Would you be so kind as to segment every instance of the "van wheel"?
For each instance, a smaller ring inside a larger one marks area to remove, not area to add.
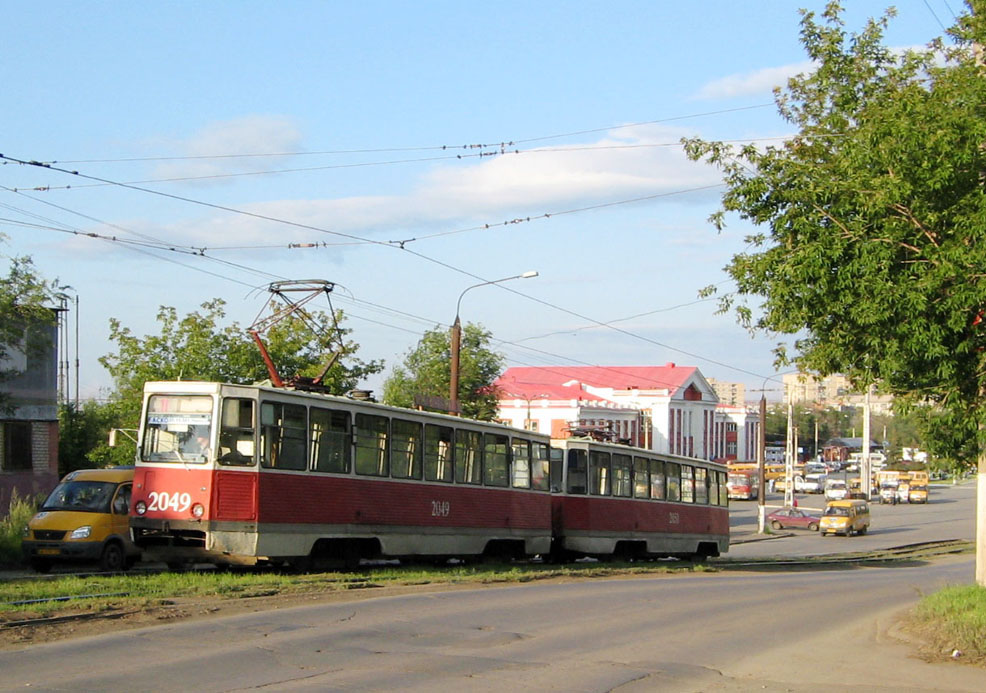
[[[867,527],[864,527],[857,531],[859,535],[864,535],[867,533],[868,529]]]
[[[120,543],[114,541],[109,543],[104,547],[100,561],[100,569],[106,572],[119,572],[124,570],[126,565],[126,558],[124,550]]]

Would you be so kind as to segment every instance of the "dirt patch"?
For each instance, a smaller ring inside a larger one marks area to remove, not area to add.
[[[442,590],[483,588],[481,584],[458,585],[424,585],[269,595],[235,598],[225,597],[163,600],[159,603],[141,608],[123,604],[98,611],[89,610],[83,606],[61,609],[47,614],[42,618],[29,612],[21,612],[15,615],[0,615],[0,650],[20,649],[25,646],[91,636],[194,619],[212,618],[316,604],[358,601],[376,597]]]

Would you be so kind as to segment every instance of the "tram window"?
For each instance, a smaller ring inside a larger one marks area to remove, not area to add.
[[[583,450],[568,450],[567,477],[567,493],[574,494],[586,494],[587,460],[587,453]]]
[[[666,489],[666,479],[664,462],[660,460],[649,459],[650,481],[650,498],[660,500],[665,499]]]
[[[613,478],[613,495],[620,497],[631,497],[633,490],[631,479],[631,470],[632,464],[630,455],[614,454],[612,462]]]
[[[719,488],[717,482],[717,473],[712,470],[707,470],[708,480],[707,482],[709,494],[709,499],[708,501],[710,505],[719,505]]]
[[[669,462],[665,464],[666,486],[666,499],[670,501],[681,501],[681,465]]]
[[[724,506],[728,506],[728,486],[727,488],[728,476],[726,472],[717,472],[717,483],[719,490],[719,505]]]
[[[512,442],[512,486],[515,488],[531,488],[530,450],[531,445],[529,441],[515,438]]]
[[[389,472],[388,467],[387,449],[388,445],[388,427],[389,421],[386,417],[357,413],[355,417],[355,470],[357,474],[376,476],[387,476]]]
[[[633,457],[633,496],[636,498],[649,498],[649,490],[648,459],[640,457]]]
[[[455,433],[456,441],[455,464],[455,483],[474,484],[482,484],[482,433],[468,430],[457,429]]]
[[[611,482],[610,469],[610,454],[598,451],[589,451],[589,493],[593,495],[601,495],[606,496],[610,495],[610,486]]]
[[[313,407],[310,412],[311,444],[311,469],[321,472],[346,473],[350,472],[352,442],[349,412],[331,410]]]
[[[694,477],[695,491],[694,502],[698,504],[708,504],[709,500],[709,496],[707,484],[707,470],[703,468],[697,467],[694,470]]]
[[[411,421],[395,419],[391,422],[392,430],[391,453],[391,473],[394,478],[417,479],[422,479],[422,431],[421,424]]]
[[[550,489],[550,468],[549,453],[550,449],[548,445],[543,443],[531,443],[531,450],[532,454],[531,463],[531,487],[537,490],[546,491]]]
[[[694,468],[689,465],[681,465],[681,502],[691,503],[695,502],[694,485]]]
[[[304,406],[285,404],[277,402],[266,402],[261,405],[261,442],[263,454],[262,461],[263,466],[291,470],[306,470],[306,437],[307,431],[306,410]]]
[[[425,429],[424,454],[424,476],[426,481],[438,481],[451,482],[453,478],[453,461],[452,457],[453,445],[453,429],[449,427],[439,426],[432,424],[426,424]]]
[[[488,486],[505,487],[509,484],[508,436],[488,433],[484,437],[484,484]]]

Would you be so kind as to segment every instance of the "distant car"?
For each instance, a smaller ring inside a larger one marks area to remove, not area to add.
[[[796,508],[786,508],[772,512],[767,515],[767,520],[773,529],[783,529],[790,528],[807,529],[811,531],[817,531],[819,527],[820,517]]]
[[[847,486],[844,480],[838,479],[827,479],[824,492],[826,500],[840,500],[846,498],[848,494]]]

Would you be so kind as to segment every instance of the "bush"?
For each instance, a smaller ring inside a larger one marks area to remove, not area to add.
[[[11,496],[8,515],[0,521],[0,565],[13,565],[22,563],[21,541],[24,527],[36,512],[41,499],[36,497],[20,498],[15,489]]]

